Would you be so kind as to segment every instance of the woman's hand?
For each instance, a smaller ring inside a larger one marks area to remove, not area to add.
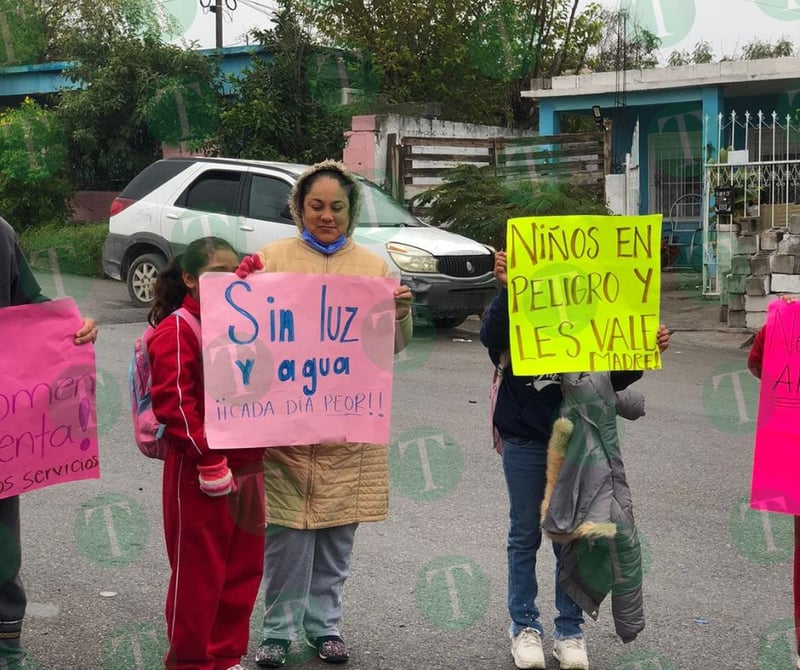
[[[93,343],[97,340],[98,330],[95,320],[91,318],[84,318],[82,325],[79,330],[75,333],[74,340],[74,344],[79,345],[89,343]]]
[[[668,329],[665,325],[661,324],[658,329],[657,334],[657,344],[660,352],[662,353],[668,348],[671,335],[670,331]]]
[[[408,286],[400,285],[394,291],[394,297],[396,305],[396,320],[400,320],[406,317],[410,313],[412,300],[412,294],[410,289]]]
[[[499,251],[495,253],[494,274],[503,287],[507,287],[506,251]]]

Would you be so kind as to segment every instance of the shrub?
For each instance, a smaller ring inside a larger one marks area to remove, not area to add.
[[[490,168],[464,164],[445,172],[444,183],[419,195],[414,204],[429,208],[427,217],[432,224],[443,227],[499,249],[504,249],[507,223],[510,218],[538,215],[607,214],[602,188],[555,181],[503,180],[495,176]]]
[[[0,213],[19,232],[40,226],[53,226],[69,218],[72,214],[68,201],[74,192],[69,180],[59,175],[34,183],[11,179],[0,172]]]
[[[62,274],[90,277],[103,277],[101,262],[103,244],[108,231],[108,222],[89,223],[70,223],[50,224],[25,230],[20,235],[20,243],[26,255],[36,270],[45,267],[51,271],[55,269]]]

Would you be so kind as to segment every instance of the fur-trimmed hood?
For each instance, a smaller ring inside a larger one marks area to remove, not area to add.
[[[300,232],[304,231],[304,225],[302,217],[302,209],[301,194],[303,190],[303,185],[314,175],[320,172],[327,171],[338,173],[352,186],[348,193],[349,207],[349,219],[346,237],[351,237],[357,223],[361,204],[361,188],[356,177],[343,162],[331,159],[327,159],[312,166],[302,173],[295,183],[290,193],[289,200],[289,207],[291,215]]]

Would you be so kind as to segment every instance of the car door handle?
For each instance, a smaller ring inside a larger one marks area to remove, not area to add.
[[[180,218],[179,215],[180,214],[172,213],[167,213],[166,216],[166,218],[176,220]]]
[[[253,232],[255,230],[254,226],[248,225],[240,225],[240,230],[249,232]]]

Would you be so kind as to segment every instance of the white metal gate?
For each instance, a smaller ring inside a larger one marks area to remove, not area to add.
[[[709,135],[710,117],[705,117],[705,133],[706,143],[720,148],[717,161],[710,155],[705,162],[703,197],[703,286],[705,295],[720,295],[720,277],[729,272],[734,219],[740,216],[762,216],[762,227],[780,227],[786,224],[791,213],[800,210],[800,165],[800,121],[789,114],[780,117],[776,112],[738,115],[735,111],[727,115],[718,115],[716,138]],[[714,211],[714,192],[717,187],[730,187],[734,188],[733,211],[723,222]]]

